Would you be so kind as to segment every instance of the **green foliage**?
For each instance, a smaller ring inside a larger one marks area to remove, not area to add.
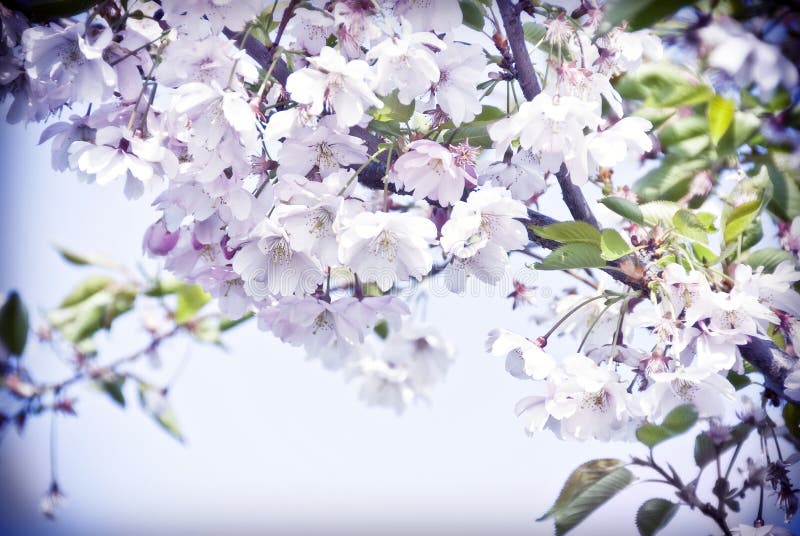
[[[610,0],[607,5],[602,27],[602,32],[607,32],[624,21],[628,22],[628,29],[635,30],[649,27],[677,12],[680,8],[694,4],[696,0],[639,0],[635,1],[623,0]]]
[[[733,385],[736,390],[740,390],[746,387],[752,383],[749,377],[745,374],[739,374],[732,370],[727,373],[727,380]]]
[[[724,243],[729,244],[738,239],[758,216],[762,209],[772,197],[772,187],[767,170],[763,166],[755,176],[741,181],[734,189],[730,197],[732,201],[747,200],[734,206],[727,205],[723,210],[721,221]]]
[[[674,215],[672,219],[672,223],[676,231],[681,235],[691,240],[705,244],[708,242],[707,229],[707,225],[702,222],[699,217],[692,212],[686,209],[679,209]]]
[[[720,455],[735,445],[745,440],[754,429],[752,425],[744,422],[730,428],[730,438],[716,446],[710,436],[705,432],[700,434],[696,437],[694,451],[694,458],[697,466],[701,468],[705,466],[714,460]]]
[[[753,159],[757,164],[766,171],[772,186],[773,194],[767,206],[768,210],[777,217],[785,221],[789,221],[800,215],[800,188],[797,183],[800,178],[800,172],[787,161],[787,155],[773,151],[770,155]]]
[[[600,245],[601,241],[601,235],[599,230],[590,224],[582,221],[574,221],[570,222],[561,222],[545,226],[530,226],[530,228],[536,235],[546,239],[554,240],[565,244],[580,243]]]
[[[606,262],[598,245],[586,243],[569,243],[557,248],[541,262],[535,265],[536,270],[561,270],[583,268],[604,267]]]
[[[459,4],[462,12],[463,22],[468,27],[478,31],[482,31],[484,24],[483,6],[476,0],[459,0]]]
[[[651,201],[640,206],[645,222],[651,225],[658,225],[664,227],[671,227],[674,216],[682,207],[676,203],[668,201]]]
[[[641,210],[637,204],[633,202],[623,198],[613,196],[608,196],[598,201],[614,212],[633,222],[640,224],[644,224],[644,218]]]
[[[137,296],[137,290],[129,284],[117,282],[109,278],[94,276],[90,276],[73,289],[59,307],[48,314],[48,321],[60,331],[64,338],[78,346],[80,350],[89,353],[95,350],[90,340],[98,330],[109,328],[116,318],[131,310]]]
[[[765,248],[758,250],[748,252],[744,259],[745,263],[755,268],[763,266],[765,271],[769,273],[773,272],[776,267],[781,263],[787,261],[794,262],[794,258],[790,252],[781,249],[771,248]]]
[[[709,134],[714,145],[717,145],[732,123],[734,118],[735,106],[732,101],[716,94],[709,102],[707,110],[707,115]]]
[[[639,441],[643,443],[651,449],[658,444],[668,439],[670,439],[687,431],[695,424],[698,418],[698,412],[692,404],[677,406],[665,418],[661,425],[650,424],[646,424],[640,427],[636,431],[636,436]]]
[[[398,98],[398,91],[396,90],[383,98],[383,108],[373,108],[372,115],[374,120],[382,123],[395,122],[404,122],[409,120],[413,114],[415,106],[414,100],[408,104],[401,103]]]
[[[7,296],[5,301],[0,308],[0,344],[6,348],[10,354],[18,356],[22,355],[26,345],[29,328],[28,312],[17,291],[11,291]]]
[[[198,285],[182,285],[177,292],[177,306],[175,312],[175,321],[179,324],[184,324],[192,320],[195,316],[212,297],[207,293]]]
[[[173,410],[166,397],[166,393],[162,390],[150,385],[143,383],[139,383],[139,398],[142,408],[171,436],[178,441],[184,443],[184,438]]]
[[[652,536],[662,529],[671,521],[678,509],[679,505],[667,500],[658,498],[648,500],[641,505],[636,515],[636,525],[641,536]]]
[[[109,396],[109,398],[119,406],[123,408],[126,406],[126,401],[122,389],[126,380],[125,376],[117,375],[110,375],[110,376],[102,379],[96,382],[98,388]]]
[[[613,261],[631,253],[633,249],[622,237],[618,232],[612,229],[604,229],[601,234],[601,257],[607,261]]]
[[[443,130],[439,136],[439,141],[455,144],[468,140],[472,146],[489,147],[492,145],[492,141],[488,133],[487,128],[499,119],[506,117],[506,113],[498,108],[492,106],[484,105],[480,114],[478,114],[472,122],[465,123],[458,127],[453,127]]]
[[[384,320],[380,320],[374,327],[373,330],[380,338],[385,340],[388,337],[389,329],[388,323]]]
[[[691,181],[697,173],[707,168],[707,162],[702,159],[687,159],[679,155],[672,154],[663,158],[659,166],[651,170],[634,183],[633,189],[643,203],[657,200],[676,201],[688,194]]]
[[[800,408],[796,405],[788,401],[784,406],[782,414],[787,430],[792,436],[798,440],[800,440]]]
[[[555,518],[556,535],[565,534],[580,523],[595,510],[631,483],[634,479],[633,474],[626,468],[621,460],[613,459],[597,459],[585,463],[580,466],[569,476],[552,508],[541,517],[539,521],[552,517]]]
[[[702,82],[687,69],[671,63],[648,63],[643,65],[634,73],[629,73],[621,77],[616,81],[615,86],[622,97],[627,100],[642,100],[644,106],[661,109],[682,106],[690,106],[707,102],[716,94],[713,89]],[[636,5],[632,1],[627,4]]]

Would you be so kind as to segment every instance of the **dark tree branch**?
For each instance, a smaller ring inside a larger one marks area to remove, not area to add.
[[[498,0],[498,5],[507,37],[514,59],[515,76],[520,85],[527,100],[531,100],[542,91],[540,86],[528,51],[520,18],[520,5],[513,5],[510,0]],[[563,164],[556,176],[562,191],[563,198],[574,219],[585,221],[598,228],[598,224],[580,188],[572,182],[566,168]]]
[[[274,51],[269,48],[260,41],[251,35],[247,36],[246,42],[242,43],[245,33],[233,31],[225,27],[223,30],[224,35],[235,42],[237,46],[243,47],[249,56],[259,64],[263,69],[268,69],[272,63]],[[285,86],[289,73],[287,65],[282,59],[278,59],[272,71],[272,75],[280,84]]]
[[[575,185],[572,181],[566,166],[563,163],[556,177],[562,192],[562,196],[565,203],[569,209],[571,214],[574,219],[584,221],[598,228],[600,227],[579,186]]]
[[[520,13],[516,6],[509,0],[497,0],[500,13],[514,60],[515,75],[520,84],[524,95],[527,100],[531,100],[540,93],[541,89],[528,52],[523,30],[520,19]]]

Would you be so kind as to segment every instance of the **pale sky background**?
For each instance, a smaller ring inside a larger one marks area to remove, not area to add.
[[[552,534],[552,524],[533,521],[550,507],[568,474],[587,459],[647,454],[643,445],[560,442],[550,432],[528,438],[513,413],[514,402],[532,392],[532,383],[519,381],[505,373],[502,360],[485,354],[484,341],[490,328],[501,326],[532,336],[542,333],[529,318],[548,309],[545,302],[515,311],[497,296],[430,298],[426,312],[459,351],[446,380],[435,389],[430,405],[416,405],[399,417],[387,410],[368,408],[358,400],[356,386],[251,324],[225,336],[228,353],[180,340],[163,348],[163,371],[141,370],[150,378],[167,378],[187,355],[191,357],[170,396],[188,442],[182,446],[157,427],[138,407],[133,386],[127,386],[128,407],[124,411],[93,390],[78,390],[77,418],[58,418],[58,477],[68,500],[56,521],[46,521],[38,512],[39,499],[49,484],[48,441],[49,417],[32,418],[22,436],[9,429],[0,444],[0,534],[216,534],[265,533],[292,534]],[[74,175],[51,171],[49,146],[36,146],[41,128],[1,125],[2,169],[0,173],[0,292],[16,287],[35,312],[54,307],[91,269],[66,265],[54,251],[53,244],[105,254],[134,268],[141,259],[141,235],[156,215],[147,200],[126,201],[120,183],[104,187],[79,183]],[[646,498],[673,496],[667,487],[639,483],[624,491],[572,533],[576,535],[635,534],[634,512]],[[124,355],[142,346],[133,316],[103,340],[105,358]],[[691,456],[693,434],[658,447],[656,455],[670,460],[690,480],[696,473]],[[67,372],[47,349],[31,341],[26,359],[41,377],[62,378]],[[716,534],[710,521],[684,507],[664,534]],[[552,216],[566,216],[557,194],[551,191],[543,205]],[[748,523],[756,508],[752,500],[743,505]],[[571,351],[564,343],[554,342],[555,355]],[[553,280],[540,277],[539,284],[545,287]],[[769,499],[769,516],[778,518]],[[749,442],[751,456],[757,442]]]

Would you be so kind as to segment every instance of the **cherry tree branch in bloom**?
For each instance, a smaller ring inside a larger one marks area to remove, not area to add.
[[[523,91],[525,98],[529,101],[539,94],[541,90],[533,65],[529,56],[521,22],[519,6],[514,4],[509,0],[498,0],[498,6],[505,30],[507,39],[513,55],[515,75]]]
[[[509,0],[498,0],[498,5],[503,23],[514,60],[514,74],[522,89],[525,97],[528,101],[532,100],[542,91],[529,54],[520,18],[521,14],[520,5],[515,5]],[[585,221],[598,228],[598,223],[585,198],[579,186],[573,183],[566,167],[563,163],[556,175],[563,198],[573,217],[577,220]]]

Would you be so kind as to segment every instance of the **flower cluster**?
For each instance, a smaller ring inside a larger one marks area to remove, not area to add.
[[[526,205],[546,189],[545,176],[566,162],[576,183],[587,179],[589,152],[603,166],[615,165],[630,150],[648,150],[647,121],[627,118],[601,130],[600,94],[619,104],[607,78],[624,68],[611,60],[585,71],[563,65],[564,74],[541,96],[491,127],[490,135],[499,140],[498,162],[477,163],[480,148],[466,139],[450,142],[460,127],[483,112],[479,79],[489,77],[482,48],[455,39],[463,15],[455,2],[321,2],[283,11],[257,2],[204,2],[177,0],[169,3],[139,2],[131,13],[124,6],[94,11],[86,21],[63,19],[32,25],[21,14],[3,9],[0,96],[12,99],[8,117],[11,122],[43,121],[83,102],[89,110],[51,124],[41,137],[52,142],[53,168],[76,171],[84,181],[105,184],[121,180],[130,199],[152,191],[161,216],[147,231],[143,246],[150,256],[163,258],[165,267],[186,282],[199,284],[217,299],[223,313],[233,318],[257,312],[260,327],[348,371],[361,370],[370,387],[363,389],[368,398],[398,405],[426,392],[450,358],[449,345],[406,334],[411,315],[401,298],[385,296],[386,292],[444,270],[450,290],[463,293],[468,276],[492,285],[506,274],[509,252],[527,247]],[[381,351],[364,352],[378,325],[389,328],[388,349],[401,336],[437,352],[436,364],[413,365],[415,351],[399,360]],[[387,107],[409,109],[417,127],[381,146],[362,134],[376,115],[395,113]],[[274,43],[247,48],[260,24],[281,26]],[[586,30],[565,38],[565,47],[595,49]],[[362,175],[384,166],[376,189],[363,186]],[[511,138],[520,137],[522,147],[509,160],[501,160]],[[540,121],[549,126],[533,136],[518,130]]]

